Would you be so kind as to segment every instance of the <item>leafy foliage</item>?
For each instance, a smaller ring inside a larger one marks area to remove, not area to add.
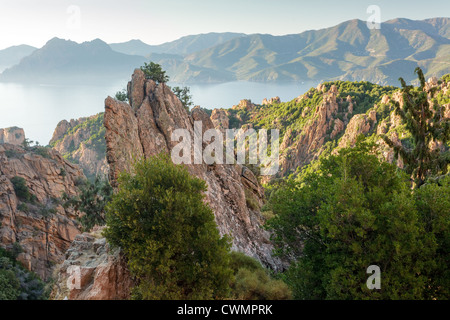
[[[264,269],[258,261],[239,252],[231,252],[231,266],[234,272],[234,279],[231,284],[232,291],[231,298],[233,299],[246,300],[286,300],[291,298],[291,292],[287,285],[281,280],[272,278],[267,270]]]
[[[19,294],[19,289],[20,285],[13,271],[9,270],[4,270],[3,267],[0,267],[0,300],[16,300]],[[5,265],[5,261],[0,257],[0,265]]]
[[[113,190],[108,180],[104,178],[97,177],[93,182],[87,180],[79,186],[79,195],[74,197],[68,197],[66,194],[62,196],[65,201],[64,207],[71,207],[82,213],[81,217],[78,219],[85,231],[89,231],[96,225],[101,226],[106,224],[105,215],[105,208],[111,199],[113,192]]]
[[[44,288],[44,284],[34,273],[30,272],[22,267],[19,262],[16,261],[17,251],[7,251],[0,247],[0,300],[37,300],[46,298]]]
[[[178,86],[174,87],[173,86],[172,90],[174,93],[180,100],[187,111],[189,111],[191,106],[193,105],[192,96],[191,94],[190,96],[190,88],[185,86],[185,87],[182,88]]]
[[[445,297],[447,300],[450,296],[450,270],[448,267],[450,264],[450,175],[443,178],[432,183],[427,183],[414,192],[414,200],[421,220],[424,224],[425,232],[424,236],[429,238],[429,242],[436,242],[436,252],[433,259],[433,263],[428,271],[430,285],[426,287],[426,297],[432,298],[437,297]]]
[[[121,91],[116,92],[115,97],[115,99],[120,100],[118,101],[126,102],[128,101],[128,97],[127,93],[125,89],[124,89]]]
[[[29,189],[26,183],[26,180],[22,177],[16,176],[10,179],[13,186],[16,194],[19,199],[26,202],[34,202],[35,200],[35,196],[29,192]]]
[[[296,299],[448,299],[448,292],[442,289],[448,282],[445,264],[449,259],[447,242],[449,232],[448,215],[450,211],[449,201],[436,202],[432,199],[440,193],[448,196],[448,187],[431,186],[416,194],[410,190],[408,179],[393,165],[378,161],[373,145],[359,144],[353,149],[342,149],[340,153],[321,160],[317,170],[300,175],[295,179],[291,179],[271,196],[270,208],[276,216],[267,224],[272,229],[279,254],[297,258],[286,273],[285,279],[293,290]],[[366,285],[367,276],[366,271],[370,265],[377,265],[381,268],[382,290],[369,290]]]
[[[122,248],[127,259],[130,270],[140,283],[135,287],[133,297],[137,299],[204,299],[223,298],[227,296],[232,273],[228,266],[230,243],[227,237],[220,237],[211,209],[203,201],[203,193],[206,189],[205,181],[191,176],[183,166],[174,165],[168,155],[162,154],[147,160],[141,160],[135,163],[133,174],[123,172],[119,178],[119,188],[107,208],[107,227],[105,235],[109,243]]]
[[[49,148],[42,146],[37,145],[31,148],[31,149],[34,153],[39,155],[44,158],[49,159],[49,157],[50,159]]]

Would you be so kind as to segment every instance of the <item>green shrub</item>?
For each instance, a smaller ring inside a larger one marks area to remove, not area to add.
[[[441,77],[441,79],[447,83],[449,83],[450,81],[450,74],[447,74]]]
[[[17,209],[23,212],[27,213],[29,212],[29,208],[27,204],[25,203],[20,203],[17,207]]]
[[[113,190],[108,180],[97,177],[96,178],[93,183],[85,179],[81,184],[77,184],[79,191],[79,195],[72,197],[68,197],[67,194],[63,194],[64,207],[71,207],[82,214],[78,219],[84,231],[90,231],[95,225],[100,226],[105,225],[105,208],[112,196]]]
[[[145,64],[141,68],[145,75],[145,78],[148,79],[155,81],[157,83],[165,83],[169,81],[169,76],[166,75],[166,71],[162,70],[162,66],[158,64],[153,62],[148,63],[150,64],[144,63]]]
[[[66,177],[67,174],[65,168],[61,167],[63,168],[60,168],[60,173],[59,173],[61,177]]]
[[[12,183],[16,194],[19,199],[26,202],[32,202],[35,200],[35,196],[30,193],[25,179],[21,177],[16,176],[11,179],[11,183]]]
[[[280,254],[298,259],[285,274],[286,281],[293,290],[296,299],[448,299],[448,264],[450,260],[449,247],[450,183],[431,186],[412,191],[408,177],[394,165],[383,162],[374,154],[374,145],[358,144],[354,149],[341,149],[339,153],[320,160],[317,168],[313,171],[307,171],[290,180],[270,198],[270,207],[276,215],[268,224],[274,234],[274,239]],[[374,264],[381,268],[382,285],[381,290],[371,290],[365,285],[368,278],[367,268]]]
[[[136,161],[133,174],[124,172],[120,175],[118,191],[107,206],[107,225],[105,235],[109,243],[122,249],[128,261],[129,269],[139,283],[133,290],[133,299],[217,299],[227,297],[232,273],[228,266],[230,242],[227,237],[220,237],[212,210],[203,202],[206,185],[204,181],[190,175],[184,166],[173,164],[170,156],[162,154],[147,160]]]
[[[11,149],[12,150],[7,150],[5,151],[5,155],[9,158],[18,158],[20,155],[20,153],[15,150]]]
[[[56,214],[57,212],[56,208],[52,207],[44,206],[40,208],[39,213],[41,215],[45,217],[48,217],[53,214]]]
[[[260,208],[259,204],[255,197],[255,196],[250,190],[246,189],[244,190],[245,194],[247,207],[248,207],[253,210],[259,210]]]
[[[251,271],[262,269],[261,263],[257,261],[257,260],[246,255],[240,252],[236,252],[234,251],[230,253],[230,266],[236,274],[239,269],[244,268]]]
[[[115,97],[115,99],[123,102],[127,102],[128,101],[128,97],[127,93],[125,89],[124,89],[121,91],[116,92]]]
[[[3,263],[3,259],[7,258],[0,258],[0,300],[16,300],[19,295],[20,284],[15,275],[13,271],[9,270],[4,270],[1,265]]]

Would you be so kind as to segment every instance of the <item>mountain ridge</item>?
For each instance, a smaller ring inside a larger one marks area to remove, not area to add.
[[[80,44],[70,40],[66,40],[55,37],[47,42],[43,47],[35,51],[30,55],[22,59],[20,63],[5,70],[0,76],[0,81],[41,82],[53,83],[66,82],[71,80],[80,81],[95,81],[112,77],[122,77],[128,74],[129,70],[142,65],[145,61],[145,57],[127,55],[113,51],[105,42],[99,39],[84,42]]]
[[[98,39],[75,46],[75,42],[65,42],[67,49],[62,45],[64,40],[51,39],[45,46],[23,59],[21,63],[4,71],[0,78],[5,81],[16,80],[27,74],[29,78],[38,78],[44,74],[49,78],[69,74],[74,69],[86,77],[106,72],[113,73],[112,66],[120,73],[127,65],[127,70],[134,69],[150,59],[159,64],[166,70],[172,81],[179,83],[205,83],[236,81],[252,81],[267,82],[315,80],[320,81],[345,80],[368,81],[385,85],[397,85],[398,74],[402,74],[408,82],[417,79],[411,71],[420,66],[424,71],[426,77],[439,77],[450,72],[450,18],[439,17],[422,20],[414,20],[399,18],[383,22],[380,30],[370,30],[364,21],[357,19],[349,20],[332,27],[279,36],[265,34],[213,33],[188,36],[156,46],[148,45],[137,39],[122,43],[108,44]],[[72,50],[81,52],[84,59],[69,53]],[[52,41],[57,41],[62,47],[52,46]],[[46,59],[40,56],[47,50]]]
[[[127,54],[134,54],[147,56],[152,53],[160,53],[180,55],[189,54],[214,45],[222,43],[233,38],[247,36],[246,34],[242,33],[223,32],[223,33],[212,32],[208,33],[204,33],[185,36],[173,41],[166,42],[159,45],[149,45],[138,39],[134,39],[123,43],[109,43],[110,47],[115,51]]]

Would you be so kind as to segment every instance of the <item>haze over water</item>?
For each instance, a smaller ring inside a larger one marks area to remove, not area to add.
[[[94,85],[44,85],[34,84],[0,83],[0,128],[16,126],[24,129],[26,137],[31,140],[37,141],[42,145],[47,145],[57,124],[62,120],[77,119],[81,117],[87,117],[104,111],[104,100],[108,95],[114,96],[116,92],[125,88],[128,80],[111,81],[111,83]],[[221,108],[230,108],[243,99],[250,99],[255,103],[260,104],[264,98],[279,96],[283,102],[292,100],[317,85],[317,82],[259,83],[238,81],[219,84],[203,84],[189,85],[194,104],[208,109]],[[168,83],[172,86],[183,86],[182,84]]]

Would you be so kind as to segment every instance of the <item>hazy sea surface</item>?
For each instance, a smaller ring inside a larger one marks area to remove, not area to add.
[[[120,81],[113,81],[96,85],[50,85],[7,83],[0,83],[0,128],[16,126],[24,128],[26,136],[31,140],[37,141],[42,145],[47,145],[58,122],[64,119],[68,120],[93,115],[104,111],[104,100],[109,95],[113,96],[118,91],[126,87],[127,79]],[[261,103],[263,99],[278,96],[284,101],[289,101],[304,93],[317,84],[317,82],[261,83],[235,81],[219,84],[199,84],[189,85],[194,103],[208,109],[219,108],[229,108],[239,103],[243,99],[250,99],[255,103]],[[169,82],[170,86],[181,85]]]

